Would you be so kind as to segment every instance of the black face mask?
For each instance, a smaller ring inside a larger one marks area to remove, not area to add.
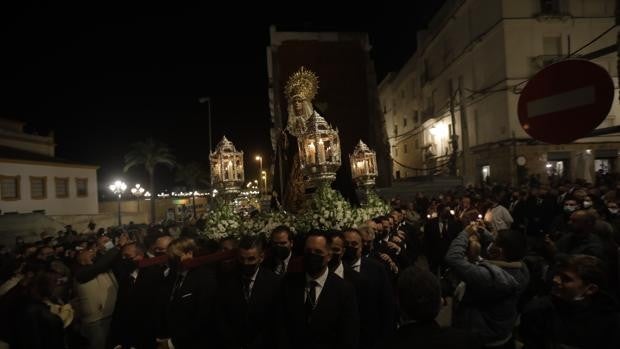
[[[306,253],[304,257],[303,263],[305,272],[311,275],[315,275],[319,273],[324,267],[323,260],[324,257],[316,254],[310,253]]]
[[[121,268],[126,272],[133,272],[137,267],[137,263],[133,260],[128,258],[126,259],[122,259],[121,264]]]
[[[333,271],[340,265],[341,260],[341,256],[339,255],[334,254],[328,263],[328,267]]]
[[[284,260],[289,256],[290,252],[289,248],[277,245],[276,245],[272,247],[272,251],[275,258],[279,260]]]
[[[241,264],[240,267],[242,273],[245,277],[249,277],[253,276],[256,271],[258,267],[258,264]]]
[[[350,264],[351,263],[353,263],[357,258],[357,249],[353,247],[349,246],[346,246],[343,258],[343,260]]]

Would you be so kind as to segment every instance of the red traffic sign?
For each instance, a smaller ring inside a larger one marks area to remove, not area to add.
[[[592,131],[607,117],[613,101],[614,93],[614,84],[608,72],[599,65],[585,60],[572,59],[553,64],[543,69],[530,79],[521,93],[518,103],[518,112],[519,120],[524,130],[534,139],[553,144],[565,144],[586,136]]]

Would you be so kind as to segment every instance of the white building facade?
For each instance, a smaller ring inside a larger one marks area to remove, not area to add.
[[[597,170],[610,171],[620,166],[617,160],[620,139],[617,135],[582,139],[570,144],[556,146],[534,141],[522,129],[517,115],[519,93],[529,78],[548,64],[564,59],[600,35],[607,33],[573,56],[578,57],[615,44],[618,33],[615,27],[615,0],[449,0],[431,21],[428,30],[418,33],[418,50],[399,72],[387,76],[378,87],[394,164],[393,175],[395,179],[452,173],[462,177],[465,184],[487,180],[514,184],[530,175],[539,175],[543,181],[550,175],[561,178],[592,180]],[[620,111],[618,103],[617,54],[613,52],[591,60],[610,72],[616,87],[613,106],[607,118],[599,127],[616,126],[618,122],[615,117]],[[454,171],[449,171],[452,163],[456,165]]]
[[[27,134],[23,130],[23,123],[5,119],[0,119],[0,214],[7,214],[40,212],[49,215],[87,215],[98,214],[97,166],[81,164],[55,157],[54,150],[55,145],[53,136],[43,136]]]

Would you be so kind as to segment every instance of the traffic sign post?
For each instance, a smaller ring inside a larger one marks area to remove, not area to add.
[[[518,114],[520,123],[525,131],[534,139],[553,144],[564,144],[589,135],[607,117],[613,101],[614,91],[614,84],[608,72],[597,64],[585,60],[571,59],[550,65],[542,70],[530,79],[521,93],[518,104]]]

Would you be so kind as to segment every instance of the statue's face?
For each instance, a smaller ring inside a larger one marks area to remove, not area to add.
[[[297,97],[293,99],[293,108],[296,115],[299,116],[303,115],[303,101],[301,98]]]

